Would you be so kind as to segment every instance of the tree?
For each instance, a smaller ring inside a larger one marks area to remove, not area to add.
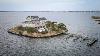
[[[55,29],[56,25],[55,23],[58,23],[56,22],[46,21],[46,26],[49,30],[54,31],[56,31],[56,27]]]
[[[52,22],[50,21],[46,21],[46,26],[47,28],[51,27]]]
[[[69,31],[66,29],[66,25],[62,23],[57,24],[57,22],[55,22],[47,21],[46,23],[46,27],[51,31],[55,31],[60,32],[58,31],[62,30]]]
[[[66,27],[66,25],[62,23],[60,23],[57,25],[61,28],[62,27]]]
[[[67,29],[65,24],[61,23],[59,23],[58,25],[58,29],[59,27],[60,29],[68,31],[68,29]]]

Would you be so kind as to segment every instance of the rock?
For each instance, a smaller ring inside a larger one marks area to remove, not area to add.
[[[88,41],[90,42],[87,42],[87,46],[91,46],[99,39],[93,38]]]
[[[1,41],[0,43],[2,43]]]
[[[91,46],[96,42],[97,42],[98,39],[94,38],[91,38],[87,37],[82,39],[84,43],[86,43],[87,46]]]
[[[74,37],[74,35],[73,34],[69,34],[69,37]]]

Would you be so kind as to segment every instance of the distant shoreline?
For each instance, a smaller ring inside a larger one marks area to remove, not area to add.
[[[1,12],[100,12],[100,11],[0,11]]]

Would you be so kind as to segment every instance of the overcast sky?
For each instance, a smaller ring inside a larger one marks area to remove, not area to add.
[[[93,10],[94,11],[98,11],[99,10],[100,12],[100,0],[0,0],[0,11],[84,11],[82,10],[86,11]]]

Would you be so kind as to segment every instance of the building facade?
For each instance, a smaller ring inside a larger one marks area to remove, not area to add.
[[[44,17],[40,18],[37,16],[28,16],[26,19],[28,20],[24,22],[22,22],[22,27],[33,27],[39,29],[42,29],[43,31],[43,28],[46,28],[45,23],[47,19]],[[40,31],[42,30],[38,30]]]

